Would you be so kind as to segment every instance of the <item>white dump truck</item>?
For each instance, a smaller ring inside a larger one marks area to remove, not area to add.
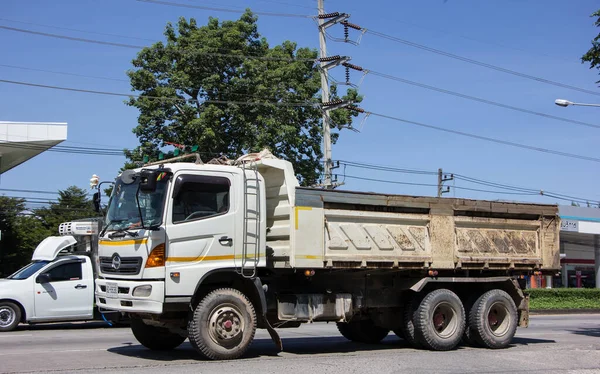
[[[32,256],[32,262],[5,279],[0,279],[0,332],[13,331],[21,322],[32,323],[91,320],[97,318],[119,319],[120,313],[111,312],[106,315],[99,313],[94,304],[94,289],[97,237],[99,230],[99,221],[76,221],[63,223],[59,227],[59,236],[47,237],[37,246]]]
[[[559,268],[559,220],[556,206],[447,198],[423,197],[305,188],[299,186],[291,164],[263,152],[244,156],[236,161],[203,163],[197,154],[195,162],[185,162],[185,157],[173,158],[123,172],[116,181],[99,241],[99,277],[96,290],[97,306],[130,314],[132,331],[140,343],[149,349],[166,350],[179,346],[186,338],[201,355],[210,359],[233,359],[242,356],[251,343],[257,328],[267,329],[279,349],[284,348],[275,328],[299,327],[302,323],[327,321],[336,322],[341,334],[352,341],[377,344],[392,331],[416,347],[433,350],[449,350],[464,342],[490,348],[508,347],[518,326],[528,326],[528,297],[523,291],[525,274],[555,274]]]

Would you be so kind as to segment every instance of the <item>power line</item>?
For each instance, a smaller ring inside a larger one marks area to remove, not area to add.
[[[207,10],[226,12],[233,13],[245,13],[245,10],[237,10],[218,7],[213,7],[198,5],[184,4],[164,1],[154,0],[135,0],[141,2],[164,5],[175,7],[180,7],[185,8]],[[312,18],[312,15],[307,15],[291,13],[279,13],[259,11],[252,11],[253,14],[261,15],[266,16],[285,17],[300,18]]]
[[[486,190],[460,186],[449,186],[451,187],[460,190],[494,193],[521,195],[527,195],[531,196],[535,195],[548,197],[566,201],[573,201],[583,203],[599,203],[599,200],[591,199],[563,194],[542,189],[534,189],[514,186],[470,177],[460,174],[452,173],[455,179],[500,189],[508,190],[509,192],[493,190]],[[358,162],[344,161],[340,160],[340,164],[346,165],[350,167],[357,167],[372,170],[401,173],[418,174],[424,174],[433,175],[438,173],[432,171],[428,171],[420,169],[411,169],[399,168],[388,166],[368,164]],[[434,185],[426,185],[429,186],[436,186]]]
[[[58,195],[59,193],[60,192],[52,191],[46,191],[34,190],[14,189],[0,188],[0,191],[13,192],[22,192],[26,193],[43,194],[54,194]]]
[[[47,37],[66,40],[116,47],[135,49],[142,49],[146,46],[109,42],[100,40],[74,37],[67,35],[55,34],[30,30],[5,26],[0,25],[0,29]],[[283,61],[290,62],[299,61],[314,62],[316,59],[306,58],[295,58],[260,56],[245,54],[224,53],[195,51],[187,55],[198,55],[210,57],[242,58],[270,61]]]
[[[26,29],[16,28],[0,25],[0,29],[8,30],[18,32],[49,37],[75,41],[104,45],[120,47],[125,48],[136,49],[140,49],[144,47],[128,44],[102,41],[91,39],[82,38],[63,35],[60,35],[42,32],[29,30]]]
[[[553,150],[504,140],[478,135],[457,130],[454,130],[405,119],[388,115],[370,112],[367,112],[368,114],[379,117],[397,121],[435,130],[476,139],[510,146],[525,149],[572,158],[595,162],[600,162],[600,158],[591,157]]]
[[[120,93],[82,89],[49,85],[45,85],[33,83],[0,79],[0,83],[5,83],[19,85],[59,90],[112,96],[143,98],[165,101],[193,102],[213,104],[228,104],[239,105],[260,106],[258,105],[267,106],[273,105],[277,106],[300,107],[308,107],[319,108],[321,104],[309,102],[296,103],[278,102],[236,101],[228,100],[203,100],[179,98],[160,97],[156,96],[143,95]]]
[[[19,21],[15,20],[0,18],[0,22],[1,21],[16,23],[30,25],[56,29],[84,33],[113,37],[124,38],[135,40],[149,41],[154,42],[154,40],[152,39],[136,37],[129,36],[109,33],[105,33],[85,30],[69,28],[59,26],[43,24],[30,22]]]
[[[437,185],[433,184],[418,183],[410,182],[393,181],[387,180],[378,179],[362,177],[355,176],[349,175],[343,175],[347,178],[360,180],[378,182],[396,184],[406,185],[419,186],[433,187],[437,187]]]
[[[593,91],[551,80],[523,73],[476,60],[440,50],[393,36],[376,31],[367,29],[366,32],[379,37],[416,48],[454,59],[475,65],[520,77],[555,86],[585,93],[593,95],[600,96],[600,92]]]
[[[40,72],[56,74],[88,78],[114,81],[129,82],[129,80],[116,78],[107,77],[93,76],[73,73],[58,71],[42,69],[19,66],[0,64],[0,67],[4,67],[8,68]]]
[[[517,111],[542,117],[556,120],[575,124],[600,129],[600,125],[590,123],[547,114],[542,112],[538,112],[501,103],[473,96],[468,95],[453,91],[412,81],[391,75],[370,70],[367,70],[370,74],[384,78],[415,86],[466,99],[511,110]]]
[[[436,172],[414,169],[403,169],[383,166],[370,164],[360,163],[351,161],[339,160],[340,164],[345,165],[352,167],[374,170],[387,171],[401,173],[417,174],[432,175],[436,175]]]

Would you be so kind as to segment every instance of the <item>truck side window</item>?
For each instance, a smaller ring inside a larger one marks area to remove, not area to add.
[[[75,280],[82,280],[82,267],[80,262],[72,262],[57,266],[53,268],[46,273],[50,275],[51,282],[55,282]]]
[[[230,183],[228,178],[220,177],[189,175],[183,175],[176,178],[174,192],[172,222],[177,223],[193,220],[202,219],[222,214],[227,213],[229,209],[229,201]]]

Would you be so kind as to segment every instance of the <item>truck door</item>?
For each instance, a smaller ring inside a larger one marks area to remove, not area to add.
[[[50,278],[50,282],[46,283],[40,283],[36,280],[34,288],[34,298],[36,319],[85,319],[92,318],[93,314],[94,292],[93,277],[89,268],[91,265],[88,259],[76,259],[78,260],[61,261],[54,265],[51,264],[42,274],[48,274]]]
[[[235,235],[236,205],[234,196],[234,174],[225,172],[204,172],[197,174],[191,172],[184,174],[180,174],[175,177],[172,197],[167,214],[166,224],[167,241],[166,295],[190,295],[194,293],[197,282],[185,282],[186,279],[200,279],[201,273],[207,271],[212,267],[220,267],[233,266],[234,260],[234,246],[241,245]],[[180,272],[180,279],[169,275]]]

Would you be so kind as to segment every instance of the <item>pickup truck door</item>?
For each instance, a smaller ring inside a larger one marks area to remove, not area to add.
[[[94,293],[93,276],[89,259],[77,259],[73,260],[60,261],[55,264],[51,264],[41,272],[50,275],[50,283],[38,283],[36,279],[34,287],[34,298],[36,319],[60,320],[77,319],[91,319],[93,315]]]

